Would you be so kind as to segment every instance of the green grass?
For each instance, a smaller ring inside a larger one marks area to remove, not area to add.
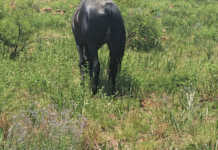
[[[117,79],[117,95],[107,96],[108,88],[107,74],[108,64],[108,46],[103,46],[99,52],[101,68],[99,90],[97,95],[92,96],[87,79],[85,87],[80,85],[80,74],[78,65],[79,61],[74,39],[71,30],[71,18],[74,11],[79,2],[67,0],[53,0],[43,1],[31,2],[31,7],[34,23],[24,23],[24,27],[31,30],[24,30],[33,33],[28,37],[30,41],[15,59],[10,59],[10,53],[14,48],[0,42],[0,149],[100,149],[105,150],[114,149],[134,149],[139,150],[150,149],[218,150],[218,43],[218,9],[218,2],[214,0],[195,0],[191,1],[179,0],[175,1],[169,0],[154,1],[150,0],[145,1],[135,0],[116,0],[124,17],[127,33],[127,45],[121,71]],[[1,4],[0,9],[0,22],[5,26],[0,26],[0,37],[4,30],[8,22],[4,20],[4,11]],[[9,1],[4,1],[5,10],[13,11]],[[9,40],[14,36],[8,27]],[[20,0],[16,0],[15,6],[22,5]],[[51,8],[47,12],[44,8]],[[10,14],[5,17],[11,18]],[[25,9],[20,9],[25,12]],[[16,39],[11,42],[16,42]]]

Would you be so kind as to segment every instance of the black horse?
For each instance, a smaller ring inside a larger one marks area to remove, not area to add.
[[[84,78],[84,74],[85,70],[89,71],[91,81],[91,85],[93,94],[97,93],[97,89],[99,78],[100,66],[98,58],[98,50],[103,44],[107,43],[110,51],[109,77],[109,79],[112,83],[112,91],[116,90],[115,89],[115,80],[117,73],[120,69],[122,58],[124,54],[125,45],[126,39],[124,23],[119,8],[114,4],[112,0],[81,0],[81,2],[73,17],[72,28],[76,42],[79,54],[80,60],[79,64],[80,70],[82,77],[82,81]]]

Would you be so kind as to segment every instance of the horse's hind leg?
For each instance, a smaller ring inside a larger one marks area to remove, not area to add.
[[[121,41],[111,41],[109,42],[108,43],[108,44],[110,51],[109,69],[109,80],[112,84],[111,91],[112,89],[112,94],[115,90],[116,80],[117,72],[120,70],[121,64],[122,59],[124,51],[124,45],[122,43],[118,43]]]
[[[99,80],[100,66],[98,58],[98,54],[97,49],[95,46],[89,46],[88,49],[88,55],[89,67],[89,71],[91,82],[91,86],[93,94],[96,94]]]
[[[88,61],[87,63],[88,60],[85,46],[81,45],[77,45],[77,49],[79,54],[79,61],[80,73],[82,78],[81,79],[82,83],[83,83],[85,78],[85,74],[88,70],[88,64],[87,66]]]

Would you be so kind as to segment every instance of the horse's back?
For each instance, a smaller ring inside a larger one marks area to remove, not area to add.
[[[79,12],[77,17],[80,30],[80,37],[86,42],[99,45],[103,44],[108,40],[111,32],[115,32],[112,34],[118,34],[113,38],[118,38],[119,40],[119,36],[125,36],[125,32],[123,20],[121,16],[121,14],[118,8],[113,2],[112,0],[83,0],[80,5]]]
[[[108,10],[108,5],[114,5],[111,0],[104,0],[98,3],[99,0],[95,0],[93,1],[87,0],[81,7],[81,14],[86,17],[82,17],[81,21],[84,27],[85,27],[84,30],[83,30],[88,41],[89,41],[92,43],[96,42],[103,43],[105,35],[110,27],[110,25],[112,21],[110,16],[110,12]]]

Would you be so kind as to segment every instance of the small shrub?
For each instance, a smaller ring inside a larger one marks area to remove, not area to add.
[[[1,20],[0,21],[0,39],[1,43],[0,50],[1,54],[7,47],[8,52],[10,52],[10,58],[14,58],[18,55],[20,51],[22,51],[30,44],[32,40],[32,36],[36,30],[34,18],[34,12],[32,8],[32,4],[34,4],[30,1],[20,1],[18,0],[11,4],[9,6],[7,0],[5,3],[1,2],[0,15]]]
[[[2,19],[3,18],[5,14],[3,13],[5,13],[3,5],[3,3],[4,2],[0,1],[0,19]]]
[[[127,34],[127,47],[134,49],[148,51],[154,48],[160,48],[161,44],[161,39],[160,41],[162,28],[160,23],[157,18],[158,17],[151,16],[150,14],[146,14],[142,11],[138,9],[134,9],[131,11],[128,12],[130,13],[126,13],[124,17],[127,19],[125,19]]]

